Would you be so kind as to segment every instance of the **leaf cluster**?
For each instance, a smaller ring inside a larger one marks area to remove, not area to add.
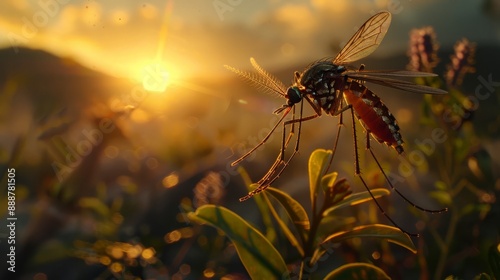
[[[283,191],[270,187],[261,195],[254,197],[262,214],[272,216],[288,241],[297,250],[301,260],[297,270],[290,271],[285,261],[286,257],[277,249],[270,238],[266,236],[257,228],[232,211],[222,206],[210,205],[205,205],[188,214],[189,219],[200,224],[208,224],[217,228],[225,233],[232,241],[243,264],[252,279],[288,279],[298,277],[302,279],[314,274],[321,262],[332,256],[334,252],[331,245],[355,238],[376,238],[383,239],[396,244],[416,253],[416,249],[410,237],[397,228],[380,224],[371,224],[352,227],[353,218],[349,219],[339,215],[339,209],[353,206],[372,200],[369,192],[352,193],[349,185],[345,179],[337,179],[337,173],[333,172],[325,175],[332,152],[326,150],[318,149],[312,153],[309,162],[309,185],[311,205],[310,217],[303,205]],[[382,269],[368,263],[349,263],[333,269],[326,275],[326,279],[350,278],[355,279],[390,279]],[[376,197],[388,195],[389,191],[385,189],[373,189],[372,194]],[[285,218],[279,215],[280,210],[285,210]],[[251,184],[251,188],[256,186]]]

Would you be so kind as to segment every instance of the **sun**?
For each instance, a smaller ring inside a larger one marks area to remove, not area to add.
[[[164,92],[167,88],[171,81],[171,76],[164,66],[160,64],[151,64],[144,67],[142,73],[142,78],[141,76],[143,86],[145,90],[155,92]]]

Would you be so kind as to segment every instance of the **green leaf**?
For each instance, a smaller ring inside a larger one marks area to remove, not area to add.
[[[326,191],[331,185],[332,187],[338,177],[338,173],[336,172],[332,172],[326,175],[321,178],[321,185],[323,190]]]
[[[429,196],[435,199],[440,203],[448,206],[452,204],[452,198],[449,192],[445,191],[433,191],[429,193]]]
[[[304,251],[301,245],[297,240],[295,236],[291,231],[287,224],[283,221],[280,216],[276,211],[274,207],[268,197],[268,194],[264,191],[261,196],[262,197],[264,198],[268,205],[269,209],[271,213],[274,217],[278,224],[281,228],[283,232],[290,242],[298,251],[301,256],[304,256]],[[303,241],[305,241],[305,235],[302,240]],[[269,191],[269,187],[268,189],[265,191]],[[300,227],[296,227],[299,228],[300,230]]]
[[[324,240],[324,238],[334,233],[346,228],[345,226],[354,225],[357,220],[356,218],[351,216],[347,217],[330,215],[322,218],[315,237],[315,242],[314,246],[316,249],[311,259],[310,263],[315,263],[318,259],[322,257],[326,250],[328,250],[328,246],[318,246],[318,241]]]
[[[497,279],[500,279],[500,244],[495,244],[497,245],[493,245],[489,248],[488,255],[488,261],[494,277]]]
[[[255,195],[257,196],[253,196],[253,199],[257,205],[258,208],[261,214],[263,225],[264,223],[265,231],[265,235],[267,239],[271,241],[271,243],[274,242],[277,237],[277,234],[271,219],[271,213],[267,203],[261,195]],[[259,185],[255,183],[248,186],[249,191],[253,190],[259,186]]]
[[[89,197],[87,198],[80,198],[79,203],[80,207],[84,208],[88,208],[93,210],[97,213],[101,215],[103,217],[107,217],[110,215],[110,211],[107,205],[105,204],[100,200],[96,198]]]
[[[493,182],[495,179],[493,172],[493,164],[491,156],[485,149],[481,149],[468,158],[468,166],[470,170],[478,179],[483,180],[487,182]],[[490,186],[494,187],[494,184],[485,184],[486,187]]]
[[[265,202],[260,195],[258,195],[253,197],[256,204],[261,214],[262,219],[265,229],[265,234],[266,238],[272,242],[277,238],[276,230],[275,229],[270,216],[270,210]],[[239,166],[237,170],[243,180],[249,191],[251,191],[258,187],[258,184],[253,184],[249,175],[243,167]]]
[[[350,226],[347,228],[351,228],[355,224],[357,220],[355,217],[342,215],[342,216],[333,215],[329,215],[322,218],[316,234],[316,239],[323,240],[327,236],[339,231],[346,229],[346,226]]]
[[[423,104],[422,102],[420,123],[426,125],[431,126],[435,125],[435,121],[432,117],[433,113],[431,105],[433,103],[432,96],[430,95],[425,95],[424,100]]]
[[[279,201],[286,211],[288,215],[299,232],[305,239],[307,236],[307,234],[310,228],[310,223],[309,218],[305,210],[300,203],[284,192],[275,188],[270,187],[266,189],[267,194],[272,195],[275,199]]]
[[[324,173],[325,173],[330,158],[332,154],[331,150],[318,149],[313,151],[309,159],[308,167],[309,169],[309,180],[310,190],[311,204],[314,210],[316,208],[316,200],[318,193],[319,186]]]
[[[413,253],[416,253],[417,251],[410,237],[399,229],[395,227],[379,224],[371,224],[373,225],[358,226],[349,231],[339,232],[331,235],[325,239],[324,243],[329,242],[338,243],[347,239],[356,238],[356,237],[361,238],[371,237],[378,238],[382,238],[388,241],[399,245],[407,249]]]
[[[383,279],[391,279],[383,270],[371,264],[365,263],[350,263],[352,264],[347,264],[340,267],[334,270],[327,275],[324,279],[328,280],[329,279],[372,279],[376,280]]]
[[[283,275],[287,272],[287,267],[282,257],[273,245],[256,229],[238,215],[226,208],[213,205],[204,205],[194,212],[188,213],[188,218],[197,223],[207,223],[221,230],[231,239],[244,266],[252,279],[281,279]]]
[[[468,215],[476,210],[476,205],[471,203],[472,204],[468,204],[462,207],[462,209],[460,209],[459,215],[462,216]]]
[[[443,191],[445,191],[449,189],[447,184],[444,182],[439,180],[434,183],[434,184],[437,189]]]
[[[489,275],[485,273],[482,273],[480,274],[475,277],[474,276],[474,280],[490,280],[492,279]]]
[[[326,210],[325,211],[323,215],[326,216],[330,214],[332,212],[338,209],[343,208],[348,206],[352,206],[356,205],[372,200],[372,198],[369,192],[365,191],[366,192],[361,192],[352,194],[344,198],[343,200],[331,207]],[[378,188],[376,189],[372,189],[371,192],[375,198],[390,194],[390,191],[384,188]]]

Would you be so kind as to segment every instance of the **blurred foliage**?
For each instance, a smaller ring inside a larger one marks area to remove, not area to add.
[[[142,278],[144,268],[158,263],[155,249],[152,247],[147,248],[138,241],[124,242],[120,241],[120,231],[124,218],[121,213],[124,205],[124,200],[127,196],[120,196],[113,199],[106,196],[105,188],[102,184],[98,191],[97,197],[87,197],[79,199],[78,203],[81,208],[83,217],[87,216],[89,222],[94,230],[90,235],[85,236],[87,241],[78,239],[73,242],[74,251],[69,254],[83,260],[86,264],[103,266],[107,268],[97,277],[101,279],[106,279],[110,277],[121,279],[133,279]],[[112,201],[108,204],[103,201]],[[130,196],[136,191],[131,191]]]
[[[449,208],[448,220],[438,224],[430,222],[429,218],[418,214],[427,224],[426,230],[435,244],[429,244],[427,262],[434,279],[441,279],[450,271],[463,276],[485,271],[489,272],[477,275],[475,279],[498,279],[500,226],[498,222],[500,209],[497,200],[499,193],[497,174],[495,174],[491,154],[487,147],[491,136],[479,136],[477,131],[495,127],[495,120],[481,121],[476,120],[475,116],[487,107],[487,103],[496,104],[499,96],[495,87],[500,85],[493,81],[491,72],[486,78],[479,74],[474,92],[468,92],[461,87],[466,74],[475,73],[474,60],[476,45],[463,38],[455,44],[455,51],[445,73],[446,87],[450,94],[442,96],[425,96],[421,121],[433,133],[438,130],[441,136],[417,147],[427,155],[431,170],[436,179],[434,183],[435,189],[429,194],[441,203]],[[410,49],[411,62],[417,57],[436,57],[437,48],[431,49]],[[431,38],[428,44],[437,46],[436,37],[431,27],[414,31],[427,39]],[[437,77],[417,80],[421,84],[443,87],[443,82]],[[415,64],[410,64],[410,70],[434,71],[435,63],[426,69],[414,68]],[[417,41],[425,39],[417,37]],[[446,279],[456,279],[450,276]]]
[[[309,172],[311,208],[312,218],[309,217],[304,207],[297,201],[287,194],[271,187],[255,198],[261,212],[261,216],[272,216],[288,241],[295,249],[298,254],[299,261],[293,261],[288,267],[285,262],[289,258],[289,254],[283,254],[284,250],[279,250],[274,246],[280,243],[276,238],[268,238],[256,227],[234,212],[224,207],[210,204],[203,205],[192,212],[188,212],[189,219],[197,223],[212,225],[225,233],[231,240],[251,279],[280,279],[318,277],[317,267],[323,262],[334,255],[333,244],[360,238],[377,238],[394,243],[415,253],[416,249],[410,237],[397,228],[379,224],[373,224],[354,227],[355,219],[347,219],[339,215],[338,209],[363,203],[371,200],[371,194],[367,191],[360,193],[352,194],[349,185],[345,179],[338,180],[335,172],[323,175],[327,170],[332,152],[324,150],[316,150],[311,155],[309,162]],[[341,266],[328,272],[327,279],[336,279],[344,277],[362,279],[390,279],[382,269],[368,263],[349,263]],[[372,194],[376,197],[389,194],[386,189],[374,189]],[[246,179],[249,189],[255,188],[257,184],[252,184]],[[279,215],[279,210],[283,210],[287,215]],[[340,220],[336,223],[331,223],[330,220]],[[242,170],[244,178],[248,176]]]

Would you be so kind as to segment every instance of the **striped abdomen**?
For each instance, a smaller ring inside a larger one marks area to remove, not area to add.
[[[399,154],[400,154],[404,151],[402,146],[403,142],[396,120],[379,98],[370,90],[360,83],[354,81],[349,83],[344,92],[343,91],[346,102],[352,106],[358,118],[365,129],[369,131],[374,138],[381,143],[383,142],[390,146],[394,147]]]

